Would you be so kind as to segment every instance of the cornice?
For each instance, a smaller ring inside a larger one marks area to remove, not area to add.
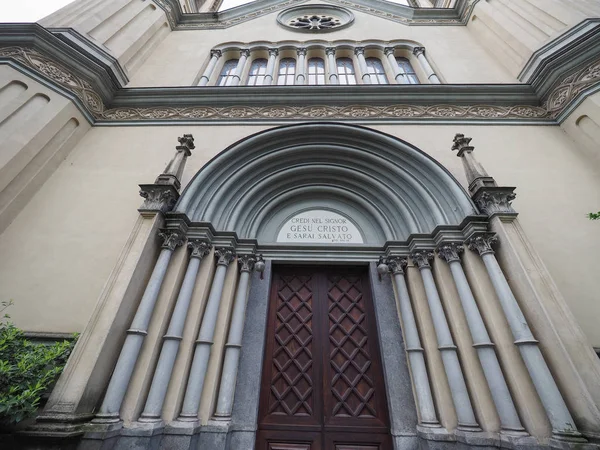
[[[324,2],[344,7],[410,26],[432,25],[453,26],[462,26],[466,24],[474,5],[480,0],[458,0],[455,8],[414,8],[381,0],[324,0]],[[214,11],[203,13],[184,14],[178,0],[153,0],[155,4],[164,10],[167,15],[172,30],[215,29],[228,28],[255,18],[290,7],[300,5],[307,2],[307,0],[260,0],[223,11]]]
[[[124,88],[122,74],[115,73],[116,61],[102,49],[92,46],[71,30],[50,32],[35,24],[0,24],[0,64],[9,64],[73,100],[91,122],[96,124],[139,123],[144,124],[183,121],[187,122],[276,121],[326,119],[360,121],[417,121],[546,123],[554,124],[562,120],[568,111],[587,94],[600,88],[600,47],[588,47],[586,63],[569,74],[563,70],[572,68],[570,64],[558,67],[552,72],[555,82],[543,98],[533,87],[545,83],[488,85],[437,85],[331,86],[206,87]],[[554,73],[562,73],[557,80]]]

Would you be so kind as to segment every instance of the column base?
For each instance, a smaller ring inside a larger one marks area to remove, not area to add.
[[[457,428],[454,433],[456,437],[457,442],[471,446],[496,447],[500,447],[500,438],[499,433],[485,432],[478,427],[466,431],[464,428]]]
[[[540,442],[535,438],[530,435],[525,431],[501,430],[499,435],[501,444],[499,445],[504,448],[519,449],[526,447],[531,448],[540,446]]]
[[[456,437],[445,428],[440,425],[436,427],[425,426],[420,424],[416,426],[417,432],[417,436],[423,439],[428,440],[439,441],[452,442],[456,441]]]
[[[164,433],[165,423],[161,420],[153,422],[142,422],[140,421],[134,422],[127,426],[122,428],[121,435],[124,436],[140,436],[149,437]]]
[[[115,424],[121,422],[121,421],[120,417],[118,413],[99,413],[92,419],[92,423],[101,424]]]
[[[119,435],[123,427],[123,423],[120,419],[118,422],[97,422],[93,421],[85,425],[84,430],[83,428],[84,434],[83,439],[102,440],[106,440]]]

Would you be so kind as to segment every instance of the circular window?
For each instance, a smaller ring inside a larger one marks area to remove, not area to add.
[[[277,18],[278,22],[284,27],[303,32],[327,32],[342,28],[349,25],[353,22],[354,18],[351,12],[343,8],[326,5],[308,5],[304,6],[300,6],[288,9],[279,14]]]

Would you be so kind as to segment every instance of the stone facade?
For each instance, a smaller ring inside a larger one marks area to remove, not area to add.
[[[36,24],[0,24],[0,255],[0,297],[16,301],[10,316],[25,331],[53,336],[82,332],[72,357],[35,424],[19,435],[20,448],[60,446],[79,449],[178,448],[251,450],[255,445],[270,282],[278,264],[357,265],[369,270],[394,448],[598,448],[600,437],[600,363],[593,349],[600,349],[597,261],[600,245],[598,225],[585,217],[600,206],[600,6],[595,0],[480,0],[385,2],[374,0],[281,1],[260,0],[222,11],[220,1],[132,0],[77,0]],[[332,243],[280,241],[280,227],[302,212],[326,211],[352,224],[362,244]]]

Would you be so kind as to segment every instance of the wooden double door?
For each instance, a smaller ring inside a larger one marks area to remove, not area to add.
[[[385,389],[382,373],[374,313],[366,268],[279,267],[275,269],[271,289],[265,354],[261,390],[256,450],[392,450]]]

